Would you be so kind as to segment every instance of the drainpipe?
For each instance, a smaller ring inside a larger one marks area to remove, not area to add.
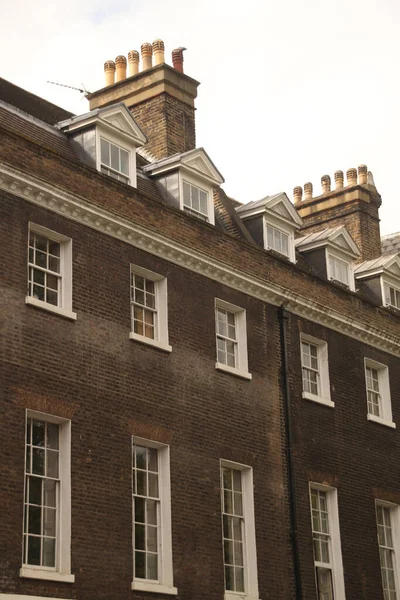
[[[289,314],[283,303],[278,309],[278,317],[280,328],[280,336],[282,363],[283,388],[285,421],[286,449],[288,484],[288,490],[290,517],[290,535],[293,559],[295,584],[295,596],[296,600],[302,600],[302,594],[300,562],[297,533],[297,509],[295,484],[293,458],[292,454],[293,438],[291,408],[288,355],[287,334],[287,326],[289,319]]]

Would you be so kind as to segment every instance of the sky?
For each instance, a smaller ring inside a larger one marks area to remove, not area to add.
[[[180,46],[186,47],[184,68],[188,75],[201,82],[196,103],[197,146],[203,146],[225,179],[224,188],[227,194],[243,202],[253,201],[284,190],[292,200],[292,187],[312,181],[315,195],[321,194],[321,176],[335,171],[366,164],[382,197],[381,235],[400,231],[399,161],[400,116],[400,4],[398,0],[183,0],[83,0],[45,1],[15,0],[1,3],[0,76],[76,114],[88,111],[88,102],[80,92],[48,84],[48,80],[94,91],[104,86],[103,62],[159,38],[164,39],[167,63],[171,64],[171,50]]]

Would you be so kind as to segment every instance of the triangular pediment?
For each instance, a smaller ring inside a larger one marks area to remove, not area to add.
[[[124,134],[131,136],[137,145],[142,145],[146,143],[146,138],[140,127],[135,120],[131,113],[123,103],[121,103],[116,106],[107,107],[99,110],[99,117],[108,124],[117,129]]]
[[[207,178],[219,185],[224,182],[224,179],[211,160],[203,148],[200,148],[181,155],[181,165],[194,171],[199,175]]]
[[[349,253],[359,256],[360,253],[357,246],[345,227],[346,226],[342,226],[339,230],[330,236],[329,236],[328,240],[337,247]]]
[[[395,277],[400,279],[400,256],[396,255],[386,266],[385,264],[384,270],[391,275]]]
[[[302,226],[302,220],[298,213],[289,199],[286,193],[282,193],[277,196],[273,198],[265,203],[265,211],[293,225]]]

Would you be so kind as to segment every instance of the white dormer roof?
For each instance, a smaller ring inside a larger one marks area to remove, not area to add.
[[[213,185],[221,185],[225,180],[214,164],[206,152],[203,148],[199,148],[178,154],[159,160],[152,162],[144,167],[143,171],[150,175],[159,175],[179,168],[190,173],[198,178],[205,180]]]
[[[271,196],[267,196],[260,200],[251,202],[236,208],[236,212],[240,215],[241,218],[246,218],[260,214],[266,213],[276,218],[280,221],[295,228],[299,228],[302,224],[302,220],[298,213],[289,199],[286,193],[282,192]]]
[[[400,256],[397,252],[389,255],[384,255],[374,259],[360,263],[355,270],[355,278],[360,279],[383,275],[388,275],[397,279],[400,281]]]
[[[328,246],[340,253],[345,255],[351,259],[355,259],[360,256],[359,249],[344,225],[324,229],[321,231],[313,232],[295,240],[296,248],[300,251],[305,252],[319,248]]]
[[[136,147],[142,146],[147,142],[147,138],[124,103],[122,102],[107,107],[96,109],[83,115],[77,116],[58,123],[57,126],[60,130],[66,133],[78,132],[79,130],[94,125],[100,125],[105,129],[126,140]]]

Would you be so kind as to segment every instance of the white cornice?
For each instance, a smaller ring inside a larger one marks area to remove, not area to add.
[[[377,328],[354,317],[344,316],[335,310],[273,282],[261,280],[224,264],[206,255],[148,229],[133,224],[125,218],[116,216],[98,206],[89,205],[85,199],[62,190],[31,175],[4,164],[0,162],[0,188],[35,204],[132,245],[157,256],[270,304],[278,306],[285,302],[287,310],[299,316],[322,325],[394,355],[400,356],[400,338],[382,331]]]

